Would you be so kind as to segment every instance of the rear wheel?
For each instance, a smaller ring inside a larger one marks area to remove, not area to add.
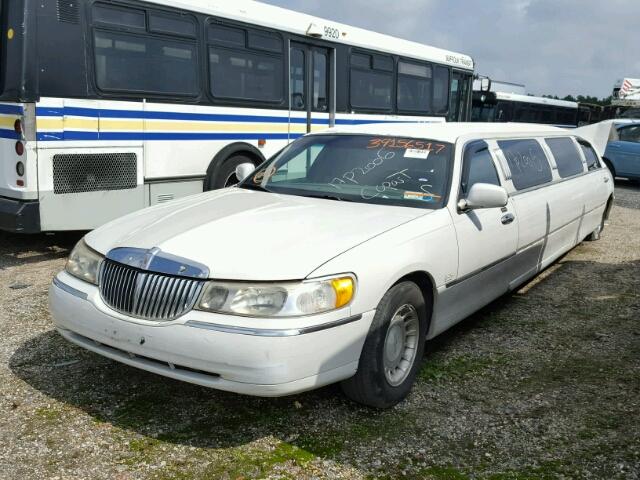
[[[404,400],[413,386],[424,352],[427,323],[427,306],[420,290],[417,285],[411,282],[403,282],[390,289],[380,301],[363,349],[356,375],[342,383],[342,389],[347,396],[358,403],[377,408],[389,408]]]
[[[243,155],[236,155],[227,159],[219,168],[215,175],[209,175],[206,182],[206,186],[205,190],[214,190],[232,186],[238,183],[235,171],[236,171],[236,167],[244,163],[254,163],[251,158]]]

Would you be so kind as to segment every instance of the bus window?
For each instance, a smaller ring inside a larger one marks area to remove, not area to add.
[[[350,103],[353,108],[357,110],[378,110],[387,111],[391,110],[392,104],[393,74],[387,69],[393,65],[381,59],[377,59],[375,63],[371,55],[357,54],[352,54],[351,61],[350,86]]]
[[[283,99],[283,75],[284,65],[282,52],[283,48],[283,40],[278,34],[259,31],[249,31],[247,36],[243,30],[210,25],[208,38],[211,43],[222,44],[222,48],[216,45],[209,45],[210,92],[215,98],[274,103],[280,103]]]
[[[434,68],[434,75],[433,82],[434,86],[433,101],[433,114],[446,114],[449,106],[449,71],[448,67],[436,66]]]
[[[197,57],[195,42],[178,41],[171,38],[130,34],[96,29],[94,36],[96,79],[97,86],[103,91],[140,92],[186,96],[197,96],[199,92]]]
[[[328,73],[328,56],[326,52],[315,50],[313,52],[313,101],[312,110],[318,112],[324,112],[328,111]]]
[[[432,91],[432,69],[430,65],[423,64],[411,63],[404,61],[400,61],[398,65],[398,81],[397,104],[398,110],[416,112],[428,112],[432,111],[431,101]]]
[[[291,68],[290,71],[291,109],[301,111],[306,110],[305,85],[305,77],[304,73],[305,69],[305,51],[299,48],[292,48],[290,55]]]

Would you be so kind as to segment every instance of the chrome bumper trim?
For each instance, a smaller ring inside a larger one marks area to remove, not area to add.
[[[263,329],[233,326],[215,324],[191,320],[186,322],[185,326],[201,329],[215,331],[224,333],[245,335],[249,336],[270,337],[291,337],[305,335],[341,326],[358,321],[362,319],[362,315],[356,315],[345,319],[318,325],[296,329]]]
[[[66,284],[61,281],[55,276],[53,280],[53,285],[67,293],[83,300],[88,300],[88,294],[78,290]]]

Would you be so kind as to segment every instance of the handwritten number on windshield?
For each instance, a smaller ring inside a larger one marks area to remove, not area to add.
[[[425,150],[439,154],[447,147],[445,145],[417,140],[409,139],[387,138],[373,138],[369,140],[368,149],[406,149]]]

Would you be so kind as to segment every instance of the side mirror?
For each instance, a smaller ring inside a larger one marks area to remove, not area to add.
[[[480,84],[481,88],[480,88],[482,92],[487,92],[491,91],[491,89],[492,83],[490,78],[486,77],[482,78],[481,79]]]
[[[256,168],[252,163],[244,163],[237,166],[235,171],[238,181],[241,182],[251,175]]]
[[[508,195],[506,190],[502,187],[490,184],[476,183],[471,188],[466,198],[459,201],[458,207],[461,211],[465,211],[478,209],[501,208],[506,206],[508,202]]]

